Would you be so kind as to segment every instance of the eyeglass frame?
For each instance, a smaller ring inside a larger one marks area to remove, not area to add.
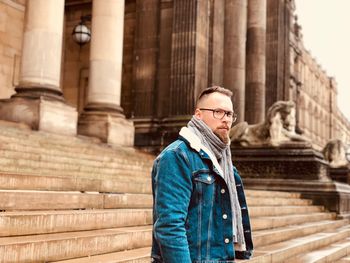
[[[218,108],[216,109],[203,108],[199,108],[199,110],[201,110],[212,111],[213,115],[214,118],[217,119],[221,120],[226,116],[228,117],[226,118],[232,119],[232,123],[234,123],[237,119],[237,114],[235,112],[231,111],[226,111]],[[215,112],[218,112],[216,111],[220,111],[224,112],[224,115],[220,118],[215,117]],[[229,114],[233,114],[232,115],[230,118]]]

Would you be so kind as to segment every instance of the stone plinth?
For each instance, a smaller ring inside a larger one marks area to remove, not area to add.
[[[302,197],[312,199],[314,204],[325,206],[329,211],[336,212],[339,216],[350,218],[350,185],[332,181],[329,175],[329,168],[328,164],[323,158],[321,153],[311,148],[309,144],[305,143],[289,143],[276,148],[271,146],[247,147],[237,147],[232,144],[232,156],[233,162],[242,177],[246,188],[257,190],[270,190],[302,193]]]
[[[82,135],[90,136],[99,138],[103,142],[113,145],[128,146],[134,146],[134,127],[132,122],[117,114],[102,112],[85,112],[80,115],[79,119],[78,128],[78,133]]]
[[[156,119],[133,119],[135,127],[135,146],[145,151],[150,152],[157,155],[169,144],[178,138],[181,127],[186,126],[192,115],[183,115],[170,118]]]
[[[350,167],[348,166],[344,166],[342,167],[334,168],[330,167],[329,170],[329,174],[332,180],[333,180],[344,183],[349,184],[350,184]]]
[[[14,122],[23,123],[35,130],[39,130],[68,135],[77,135],[77,121],[78,115],[76,109],[68,105],[63,102],[43,97],[33,98],[28,98],[14,97],[10,99],[0,100],[0,115],[2,120]]]
[[[248,178],[244,178],[243,182],[247,189],[262,190],[277,191],[296,192],[301,193],[303,198],[308,198],[313,200],[313,204],[325,206],[329,211],[337,213],[339,217],[350,218],[350,185],[332,181],[310,180],[286,179],[266,179]]]
[[[327,162],[325,162],[321,153],[311,148],[308,143],[293,143],[289,144],[284,144],[279,147],[263,146],[246,147],[234,146],[231,147],[232,153],[232,161],[239,171],[242,177],[247,178],[289,179],[314,180],[330,181],[328,174],[328,167]]]

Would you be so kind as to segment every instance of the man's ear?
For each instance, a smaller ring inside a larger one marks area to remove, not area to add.
[[[194,114],[198,119],[202,119],[202,113],[197,107]]]

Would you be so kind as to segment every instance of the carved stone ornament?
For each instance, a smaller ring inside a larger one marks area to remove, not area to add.
[[[337,168],[347,166],[349,163],[346,157],[346,145],[339,139],[333,139],[335,140],[330,140],[326,145],[323,150],[323,154],[326,161],[327,160],[332,168]]]
[[[284,143],[297,142],[308,142],[308,139],[300,135],[295,132],[296,120],[295,113],[296,113],[294,101],[276,101],[269,109],[265,121],[258,124],[250,125],[246,122],[239,123],[230,129],[230,133],[231,143],[243,146],[255,145],[265,145],[278,146]]]

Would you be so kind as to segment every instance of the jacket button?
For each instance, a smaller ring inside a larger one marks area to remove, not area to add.
[[[227,219],[227,214],[223,214],[222,218],[223,216],[223,219]]]
[[[231,241],[227,238],[225,238],[224,242],[227,244]]]
[[[221,189],[221,193],[224,194],[225,193],[225,189]]]
[[[207,178],[208,181],[211,181],[212,179],[209,175]]]

